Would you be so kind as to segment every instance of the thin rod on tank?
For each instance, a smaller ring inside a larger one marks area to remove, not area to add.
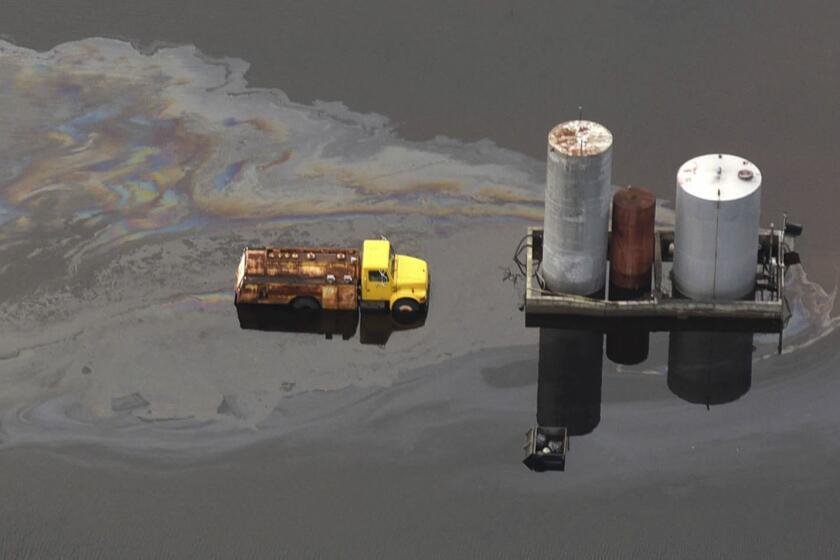
[[[577,122],[578,134],[580,131],[582,120],[582,106],[579,106],[578,117],[578,124]],[[583,141],[584,143],[583,137],[579,134],[579,152],[582,157],[583,154]]]

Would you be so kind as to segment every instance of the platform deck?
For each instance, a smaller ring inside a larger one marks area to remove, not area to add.
[[[550,292],[540,287],[535,274],[541,258],[542,228],[530,228],[526,251],[526,281],[525,302],[526,326],[566,328],[589,328],[606,331],[636,326],[653,331],[688,330],[719,330],[765,332],[780,332],[786,319],[787,312],[784,301],[784,266],[780,264],[774,268],[772,281],[767,285],[757,283],[757,293],[766,299],[726,301],[703,301],[671,297],[670,274],[664,274],[663,269],[674,259],[669,252],[673,239],[673,229],[657,226],[655,233],[652,291],[641,299],[617,301]],[[777,262],[783,263],[781,231],[776,230],[760,230],[758,246],[776,250]],[[762,265],[757,261],[757,279]]]

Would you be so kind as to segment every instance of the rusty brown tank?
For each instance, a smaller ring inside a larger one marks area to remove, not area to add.
[[[645,189],[630,187],[619,191],[613,196],[612,231],[609,250],[610,269],[609,290],[609,300],[629,300],[643,298],[651,289],[652,269],[654,254],[655,196]],[[606,339],[606,355],[613,363],[632,365],[640,363],[647,359],[649,351],[649,332],[639,327],[608,332]]]
[[[628,292],[646,292],[650,290],[654,248],[654,233],[656,200],[654,195],[645,189],[634,187],[619,190],[613,197],[612,232],[609,250],[610,270],[610,285]]]
[[[237,304],[290,304],[316,302],[318,307],[327,310],[355,310],[358,306],[358,286],[360,270],[359,254],[356,249],[346,248],[246,248],[238,267],[235,294]]]

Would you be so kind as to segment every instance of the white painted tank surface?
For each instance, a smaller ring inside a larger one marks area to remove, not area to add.
[[[612,191],[611,185],[612,135],[606,127],[592,121],[576,120],[562,123],[553,128],[548,136],[547,178],[545,204],[543,251],[541,270],[547,286],[551,291],[590,296],[603,289],[605,284],[609,213]]]
[[[708,154],[691,159],[680,167],[677,176],[675,239],[675,252],[673,272],[674,286],[680,294],[693,299],[740,299],[752,295],[755,286],[760,210],[761,173],[755,165],[741,157],[723,154]]]

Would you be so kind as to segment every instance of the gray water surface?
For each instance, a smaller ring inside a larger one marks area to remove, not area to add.
[[[836,220],[838,49],[835,30],[840,10],[834,3],[700,2],[474,2],[150,2],[121,7],[99,0],[36,3],[12,0],[0,4],[0,130],[0,470],[0,555],[9,557],[570,558],[829,558],[838,556],[838,335],[831,314],[838,263]],[[699,153],[730,152],[749,158],[763,171],[763,224],[788,211],[807,228],[799,246],[808,277],[795,279],[797,311],[780,357],[774,336],[755,336],[750,391],[733,403],[707,408],[677,399],[666,385],[667,335],[653,336],[649,361],[633,368],[604,362],[599,423],[590,434],[573,438],[566,473],[531,473],[521,464],[524,433],[536,421],[538,336],[517,309],[521,287],[505,280],[513,248],[529,224],[540,223],[546,133],[554,123],[577,116],[578,106],[615,133],[615,182],[644,186],[670,200],[678,165]],[[353,244],[384,231],[404,251],[430,260],[435,298],[425,326],[392,333],[384,347],[314,334],[241,330],[231,300],[233,268],[244,244]]]

